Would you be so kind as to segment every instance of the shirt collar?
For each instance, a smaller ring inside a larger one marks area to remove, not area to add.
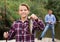
[[[17,22],[22,22],[21,19],[18,19]],[[25,22],[28,22],[29,21],[28,17],[27,20],[23,21]]]
[[[48,14],[50,16],[53,14]]]

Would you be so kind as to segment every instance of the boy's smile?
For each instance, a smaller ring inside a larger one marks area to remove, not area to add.
[[[24,6],[20,6],[19,9],[19,15],[21,15],[21,17],[27,17],[29,13],[29,10]]]

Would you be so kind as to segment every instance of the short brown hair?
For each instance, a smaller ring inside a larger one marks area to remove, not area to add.
[[[27,4],[23,3],[19,6],[24,6],[29,10],[30,10],[29,6]]]
[[[54,11],[51,9],[47,10],[50,11]]]

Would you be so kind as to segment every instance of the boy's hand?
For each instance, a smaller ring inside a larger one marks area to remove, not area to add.
[[[51,24],[53,22],[50,21],[47,23]]]
[[[33,14],[29,17],[33,19],[38,19],[38,17],[34,14]]]
[[[4,33],[3,35],[6,40],[8,37],[8,32],[4,32]]]

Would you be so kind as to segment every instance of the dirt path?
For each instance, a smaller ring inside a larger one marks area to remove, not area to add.
[[[41,40],[37,40],[39,39],[35,38],[35,42],[52,42],[52,39],[50,38],[44,38]],[[9,40],[8,42],[15,42],[15,40]],[[60,42],[60,40],[55,39],[55,42]],[[7,42],[5,40],[0,40],[0,42]]]
[[[35,42],[39,41],[37,42],[52,42],[52,39],[50,38],[43,38],[42,40],[38,40],[36,37]],[[55,39],[55,42],[60,42],[60,40]]]

